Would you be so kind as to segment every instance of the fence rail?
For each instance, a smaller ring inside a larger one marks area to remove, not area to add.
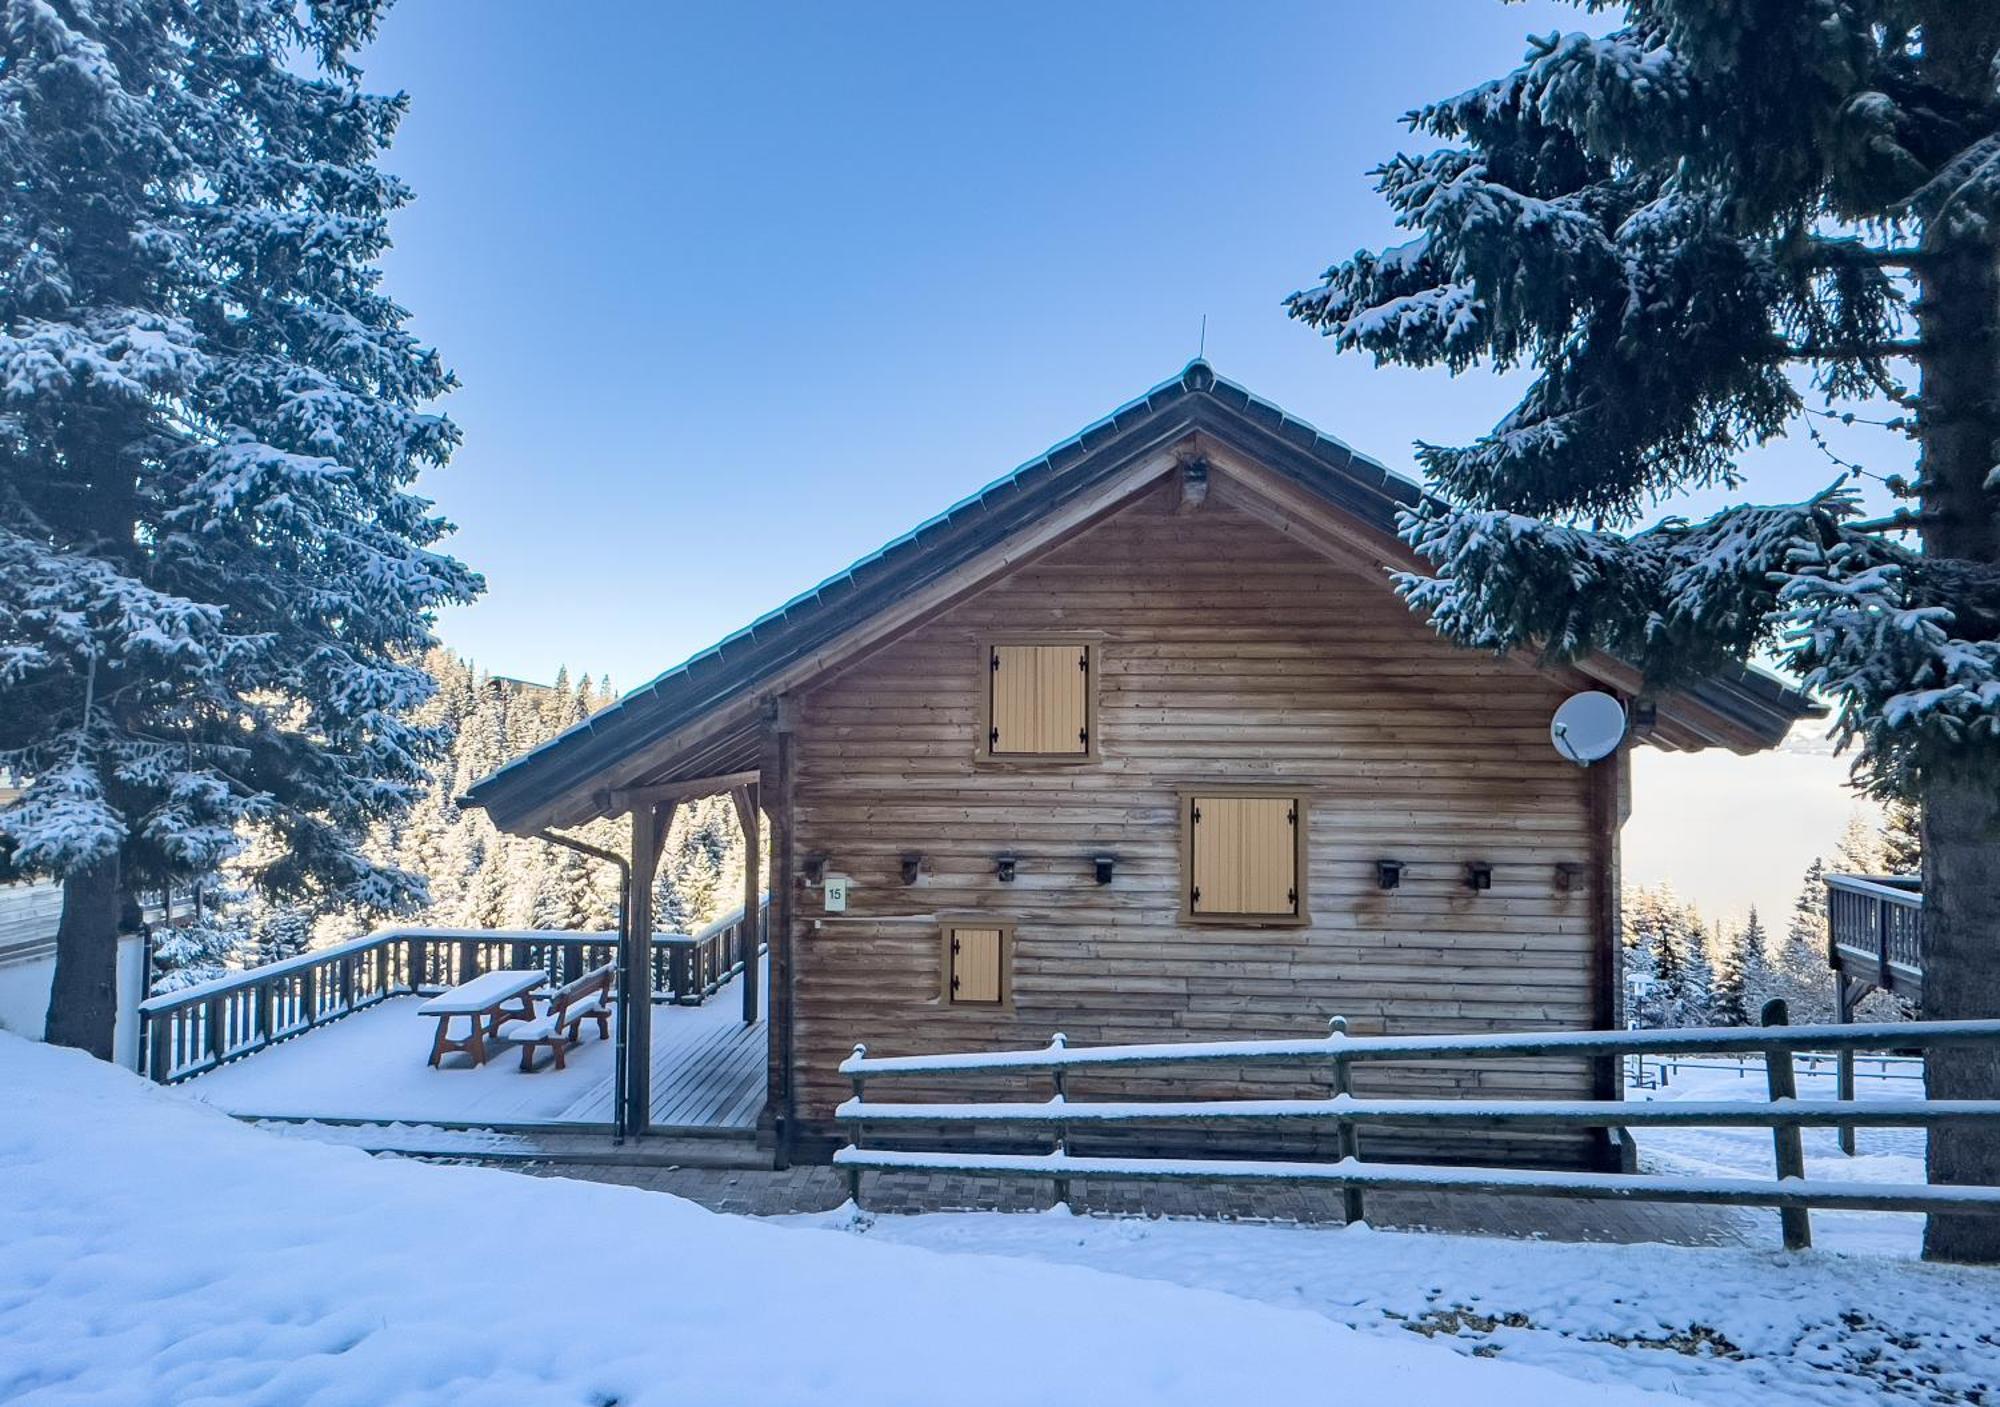
[[[2000,1124],[2000,1100],[1797,1100],[1793,1059],[1801,1051],[1929,1049],[1952,1045],[2000,1045],[2000,1021],[1918,1022],[1789,1026],[1782,1001],[1767,1004],[1762,1027],[1651,1031],[1350,1038],[1338,1017],[1324,1039],[1070,1048],[1062,1035],[1036,1050],[872,1058],[862,1045],[839,1068],[853,1083],[854,1096],[835,1110],[852,1141],[833,1155],[858,1203],[863,1172],[918,1171],[1050,1178],[1063,1202],[1074,1179],[1295,1183],[1341,1187],[1349,1220],[1361,1219],[1365,1190],[1423,1190],[1776,1207],[1789,1249],[1810,1246],[1809,1208],[2000,1214],[2000,1186],[1859,1183],[1805,1178],[1800,1129]],[[1777,1179],[1679,1177],[1362,1163],[1359,1127],[1384,1124],[1495,1127],[1747,1126],[1771,1128]],[[1484,1099],[1391,1100],[1355,1098],[1351,1092],[1352,1066],[1364,1062],[1566,1055],[1674,1055],[1723,1052],[1763,1054],[1769,1100],[1660,1103]],[[1258,1123],[1331,1128],[1341,1155],[1336,1162],[1076,1156],[1070,1148],[1071,1130],[1160,1124],[1245,1125]],[[1070,1101],[1064,1076],[1077,1071],[1156,1069],[1221,1063],[1323,1066],[1332,1073],[1329,1098],[1166,1101]],[[869,1080],[915,1077],[939,1080],[1000,1073],[1050,1076],[1054,1090],[1047,1101],[904,1103],[868,1100]],[[949,1147],[873,1149],[864,1142],[870,1129],[909,1139],[914,1131],[935,1130],[924,1142],[943,1145],[973,1133],[1038,1131],[1053,1141],[1048,1153],[1022,1154]]]
[[[394,996],[442,990],[492,970],[541,968],[556,985],[616,958],[616,933],[405,928],[384,930],[330,947],[151,998],[140,1006],[144,1073],[159,1083],[177,1083]],[[698,1004],[738,972],[764,945],[769,904],[761,903],[754,924],[746,925],[740,908],[694,934],[655,934],[650,953],[650,987],[653,1001]]]

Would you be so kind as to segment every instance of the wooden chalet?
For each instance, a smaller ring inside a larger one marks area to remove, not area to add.
[[[1671,749],[1768,749],[1812,706],[1769,676],[1746,670],[1654,697],[1615,659],[1555,668],[1453,647],[1406,609],[1386,574],[1419,564],[1396,536],[1395,514],[1420,502],[1418,487],[1194,362],[1175,378],[474,786],[468,798],[504,830],[524,835],[629,814],[634,895],[646,895],[673,806],[699,794],[733,790],[754,838],[761,816],[770,838],[769,1091],[762,1125],[783,1158],[824,1156],[846,1083],[835,1068],[858,1041],[877,1054],[1044,1045],[1059,1030],[1074,1044],[1320,1035],[1337,1013],[1355,1034],[1606,1028],[1622,1025],[1617,836],[1630,804],[1625,755],[1579,768],[1550,746],[1550,714],[1573,691],[1604,688],[1627,700],[1636,740]],[[1361,1094],[1617,1098],[1616,1070],[1544,1059],[1510,1068],[1397,1065]],[[1457,1135],[1386,1129],[1370,1147],[1404,1156],[1601,1162],[1609,1151],[1581,1134]],[[1089,1097],[1219,1091],[1156,1077],[1094,1082]],[[645,1003],[634,1008],[631,1108],[645,1110]],[[1276,1072],[1241,1092],[1312,1092],[1312,1072]],[[633,906],[626,940],[643,953],[651,916]]]

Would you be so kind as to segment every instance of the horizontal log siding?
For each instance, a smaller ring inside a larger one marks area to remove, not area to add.
[[[815,890],[798,898],[796,1063],[800,1116],[809,1134],[829,1132],[832,1106],[849,1092],[834,1068],[858,1040],[878,1054],[1041,1044],[1059,1029],[1075,1044],[1321,1034],[1337,1012],[1356,1034],[1588,1028],[1592,1023],[1593,897],[1588,879],[1558,893],[1554,866],[1591,861],[1586,774],[1555,755],[1546,728],[1563,691],[1531,668],[1448,647],[1406,612],[1383,583],[1309,552],[1218,500],[1178,516],[1165,496],[1137,503],[803,698],[797,730],[796,854],[819,852],[853,881],[846,915],[824,915]],[[1307,867],[1311,923],[1304,928],[1196,927],[1181,922],[1180,790],[1214,782],[1299,785],[1310,797]],[[973,761],[981,715],[982,637],[1041,630],[1095,632],[1100,758],[1082,766]],[[1371,1098],[1471,1094],[1580,1098],[1593,1090],[1584,1062],[1534,1061],[1509,1065],[1371,1066],[1357,1072],[1357,1093]],[[988,917],[1015,923],[1009,1009],[949,1008],[939,998],[937,914]],[[1586,1156],[1583,1135],[1428,1132],[1404,1127],[1364,1138],[1381,1156],[1498,1157],[1569,1163]],[[1072,1080],[1072,1098],[1324,1093],[1323,1077],[1274,1070],[1190,1081],[1108,1076]],[[1026,1080],[950,1089],[952,1098],[1043,1097]],[[1475,895],[1462,882],[1465,861],[1493,863],[1493,888]],[[1377,889],[1378,857],[1409,863],[1401,890]],[[1114,882],[1096,885],[1089,861],[1100,851],[1117,855]],[[1018,879],[1001,884],[993,860],[1004,851],[1019,857]],[[901,883],[901,857],[927,857],[919,885]],[[913,1084],[898,1097],[943,1097]]]

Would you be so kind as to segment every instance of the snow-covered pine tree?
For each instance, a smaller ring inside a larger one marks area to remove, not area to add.
[[[1859,806],[1851,812],[1835,849],[1834,866],[1837,873],[1867,876],[1881,875],[1885,867],[1881,826],[1877,817],[1865,814]]]
[[[1885,873],[1892,875],[1915,875],[1921,870],[1921,810],[1917,803],[1904,797],[1891,797],[1885,802],[1883,823],[1879,839],[1882,864]]]
[[[256,923],[251,936],[251,965],[263,965],[284,960],[305,953],[312,947],[314,916],[307,906],[295,904],[280,904],[270,908]]]
[[[1827,939],[1825,863],[1816,856],[1804,874],[1800,890],[1774,947],[1774,983],[1772,995],[1785,998],[1792,1021],[1801,1024],[1824,1022],[1834,1018],[1834,976],[1828,965]]]
[[[154,994],[171,992],[221,976],[240,959],[249,937],[243,926],[230,917],[210,913],[183,925],[159,928],[154,931],[149,991]]]
[[[1747,966],[1744,959],[1744,937],[1742,932],[1718,923],[1711,940],[1714,974],[1712,1013],[1714,1024],[1736,1026],[1753,1024],[1747,989]]]
[[[1713,1018],[1717,1025],[1757,1025],[1765,1002],[1779,994],[1768,950],[1768,935],[1753,905],[1742,928],[1717,926]]]
[[[449,528],[410,487],[421,466],[443,463],[459,436],[449,421],[425,409],[453,380],[378,284],[388,216],[410,193],[375,164],[405,110],[405,99],[364,93],[350,56],[376,29],[380,0],[309,0],[300,4],[75,3],[11,6],[0,40],[0,600],[0,769],[28,779],[24,795],[0,814],[0,863],[10,873],[56,876],[65,890],[47,1038],[110,1055],[116,926],[131,894],[213,869],[250,826],[280,837],[273,862],[253,880],[287,900],[329,896],[389,909],[422,900],[421,878],[361,851],[369,823],[406,805],[422,782],[437,740],[405,718],[430,688],[413,655],[429,643],[433,609],[477,594],[479,578],[433,547]]]
[[[1348,347],[1408,365],[1534,367],[1521,403],[1475,445],[1419,448],[1444,508],[1413,516],[1406,531],[1437,572],[1404,580],[1407,597],[1451,637],[1477,646],[1537,648],[1561,659],[1598,649],[1628,658],[1659,685],[1776,647],[1838,706],[1838,736],[1861,744],[1860,773],[1876,791],[1922,798],[1927,1017],[2000,1018],[2000,888],[1991,882],[1991,837],[2000,827],[2000,317],[2000,5],[1954,0],[1578,0],[1621,17],[1609,34],[1540,37],[1514,72],[1411,113],[1410,126],[1442,146],[1381,167],[1378,186],[1412,239],[1384,252],[1361,251],[1288,300],[1291,313]],[[1868,523],[1849,484],[1778,507],[1740,501],[1708,519],[1629,531],[1652,503],[1683,489],[1738,489],[1742,451],[1822,416],[1873,415],[1914,442],[1914,474],[1884,476],[1913,506]],[[1928,1170],[1934,1182],[2000,1183],[2000,1130],[1966,1125],[1932,1131]],[[1932,1056],[1929,1088],[1941,1098],[2000,1098],[2000,1053],[1966,1046]],[[2000,1261],[2000,1219],[1948,1214],[1928,1222],[1927,1255]]]

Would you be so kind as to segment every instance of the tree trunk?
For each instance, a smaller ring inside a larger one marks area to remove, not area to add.
[[[65,879],[62,912],[58,927],[56,965],[45,1029],[47,1043],[79,1048],[107,1061],[112,1058],[117,1006],[117,955],[119,930],[124,908],[119,859],[114,855]]]
[[[1927,556],[2000,564],[2000,498],[1987,488],[2000,432],[2000,251],[1983,222],[1944,220],[1927,229],[1916,314],[1922,341],[1919,480],[1922,498],[1922,541]],[[1924,1019],[2000,1018],[2000,778],[1964,767],[1939,766],[1921,778],[1923,910]],[[1932,0],[1923,7],[1925,75],[1943,88],[1983,102],[1996,41],[2000,41],[2000,11],[1958,0]],[[2000,1184],[2000,1128],[1942,1125],[1929,1134],[1928,1177],[1932,1183]],[[1933,1052],[1926,1063],[1928,1094],[1935,1099],[2000,1099],[2000,1050],[1959,1048]],[[1928,1218],[1924,1254],[1931,1260],[2000,1263],[2000,1217],[1944,1214]]]

